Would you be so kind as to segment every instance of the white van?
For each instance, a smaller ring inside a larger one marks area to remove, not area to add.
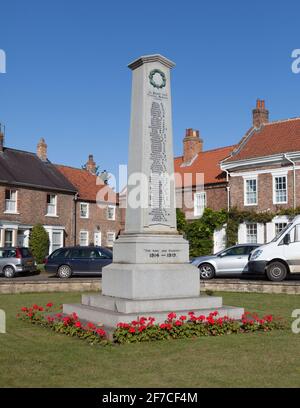
[[[284,280],[288,274],[300,273],[300,215],[294,218],[292,222],[287,225],[270,243],[263,245],[251,253],[249,258],[248,269],[249,273],[259,273],[266,274],[269,280],[277,282]]]

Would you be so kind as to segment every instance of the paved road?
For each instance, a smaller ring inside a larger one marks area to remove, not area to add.
[[[0,277],[0,284],[2,284],[14,281],[19,283],[23,281],[25,282],[32,281],[37,281],[41,282],[52,281],[52,282],[57,281],[61,282],[62,280],[58,278],[54,275],[49,275],[43,272],[41,273],[34,273],[23,275],[18,276],[12,279],[8,279],[4,277]],[[244,278],[232,277],[224,277],[210,281],[211,282],[216,282],[220,280],[225,281],[223,280],[227,280],[230,282],[237,282],[256,281],[264,281],[269,282],[267,279],[261,276],[253,276],[253,278],[243,277]],[[88,275],[90,276],[75,276],[67,281],[88,281],[101,280],[101,276],[94,276]],[[300,283],[300,273],[286,279],[290,282],[292,281],[295,282]]]

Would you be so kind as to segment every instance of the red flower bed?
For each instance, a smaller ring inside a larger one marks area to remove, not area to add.
[[[45,308],[37,305],[36,304],[29,308],[25,307],[21,307],[21,313],[16,314],[19,319],[43,326],[44,327],[48,327],[58,333],[62,333],[71,336],[75,336],[88,341],[92,344],[104,344],[108,343],[105,330],[102,328],[90,322],[86,323],[85,325],[80,322],[76,313],[73,313],[69,315],[64,315],[61,313],[55,313],[53,302],[48,302]],[[61,308],[59,305],[59,311]]]
[[[276,329],[282,329],[286,327],[285,322],[270,315],[260,317],[254,313],[245,312],[240,321],[234,320],[226,316],[220,317],[217,310],[207,316],[201,315],[197,316],[194,312],[190,312],[186,315],[178,315],[173,312],[169,313],[164,323],[157,324],[154,317],[141,317],[129,323],[119,323],[113,335],[114,342],[120,344],[136,342],[183,338],[193,338],[203,336],[217,336],[235,333],[244,333],[258,331],[270,331]],[[106,333],[100,325],[98,326],[91,322],[84,324],[80,321],[76,313],[65,315],[59,312],[55,312],[53,303],[50,302],[44,307],[35,304],[31,307],[22,307],[20,312],[17,316],[19,319],[50,328],[56,332],[65,334],[71,336],[75,336],[88,341],[92,344],[108,344]],[[57,308],[61,311],[61,305]]]
[[[281,329],[285,328],[285,323],[280,319],[275,319],[271,314],[260,318],[255,314],[251,314],[247,312],[243,315],[241,321],[234,320],[226,316],[220,317],[217,310],[206,316],[202,315],[196,316],[194,312],[190,312],[186,315],[177,316],[174,312],[168,314],[166,321],[160,324],[154,324],[155,320],[152,316],[147,319],[143,317],[137,321],[130,322],[132,324],[124,323],[119,323],[114,333],[114,341],[121,344],[135,342],[182,338],[193,338],[203,336],[216,336],[234,333],[242,333],[258,331],[270,331],[274,329]]]

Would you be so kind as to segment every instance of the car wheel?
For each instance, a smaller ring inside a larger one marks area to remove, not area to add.
[[[211,264],[207,263],[204,263],[200,265],[199,264],[200,278],[204,280],[208,280],[214,278],[215,276],[215,269]]]
[[[67,265],[61,265],[58,269],[57,274],[59,278],[64,279],[70,278],[72,274],[72,272],[71,268]]]
[[[279,262],[273,262],[267,266],[266,274],[267,274],[268,279],[275,282],[279,282],[284,280],[286,278],[287,274],[287,269],[285,265],[283,263]]]
[[[7,278],[13,278],[15,275],[15,271],[13,267],[11,266],[6,266],[3,270],[4,276]]]

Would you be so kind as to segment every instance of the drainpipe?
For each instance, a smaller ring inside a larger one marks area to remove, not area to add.
[[[288,157],[286,154],[283,154],[283,157],[291,163],[292,163],[293,167],[293,205],[294,211],[296,208],[296,168],[295,170],[296,163],[289,158]]]
[[[227,210],[229,213],[230,207],[230,187],[229,184],[226,188],[227,192]],[[226,173],[226,181],[228,184],[229,180],[229,176],[230,174],[228,170],[224,169],[224,170]]]
[[[79,194],[77,192],[74,196],[74,211],[73,215],[74,219],[74,235],[73,240],[74,242],[74,246],[76,246],[77,240],[77,202]]]

